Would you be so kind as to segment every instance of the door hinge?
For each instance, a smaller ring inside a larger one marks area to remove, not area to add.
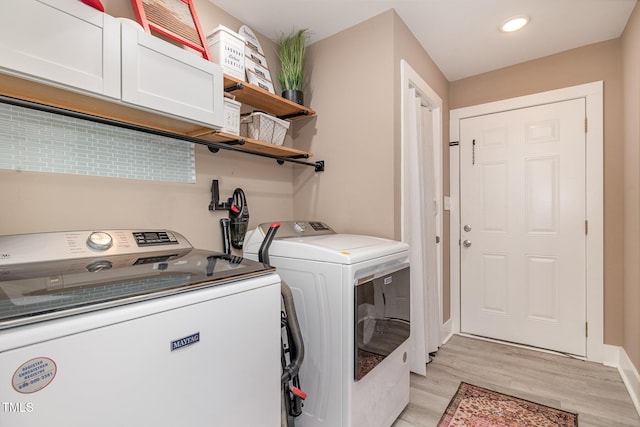
[[[585,322],[585,337],[588,337],[588,322]]]
[[[585,117],[584,126],[585,135],[587,132],[588,134],[588,118]]]
[[[588,220],[585,220],[585,235],[588,235]]]

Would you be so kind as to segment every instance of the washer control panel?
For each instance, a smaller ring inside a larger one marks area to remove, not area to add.
[[[140,246],[172,245],[178,244],[178,240],[173,233],[166,231],[144,231],[140,232],[134,232],[133,235],[139,247]]]
[[[122,255],[179,249],[192,249],[191,245],[181,234],[168,230],[90,230],[86,231],[73,231],[0,236],[0,267],[8,265],[107,256]]]

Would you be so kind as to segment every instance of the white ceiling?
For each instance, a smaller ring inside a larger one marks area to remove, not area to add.
[[[307,27],[311,32],[310,44],[316,42],[393,8],[407,25],[447,78],[452,81],[574,48],[619,37],[637,0],[385,0],[209,0],[256,31],[274,39],[280,34]],[[531,23],[520,32],[508,34],[499,31],[500,24],[507,18],[522,14],[529,15]]]

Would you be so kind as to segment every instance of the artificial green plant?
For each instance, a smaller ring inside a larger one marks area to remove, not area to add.
[[[304,65],[306,49],[306,43],[308,35],[308,29],[302,29],[285,36],[283,33],[277,40],[277,49],[281,64],[281,70],[278,77],[282,90],[302,90],[304,79]]]

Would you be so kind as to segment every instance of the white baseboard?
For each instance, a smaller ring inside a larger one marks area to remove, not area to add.
[[[637,370],[629,358],[624,348],[620,348],[620,359],[618,369],[633,402],[637,412],[640,414],[640,376]]]
[[[603,364],[617,368],[633,402],[636,410],[640,415],[640,375],[628,356],[624,348],[616,346],[604,345],[604,359]]]
[[[451,319],[449,319],[441,325],[440,330],[439,336],[440,340],[440,346],[444,345],[445,343],[449,341],[453,334],[452,327],[452,323]]]
[[[620,363],[620,353],[622,348],[618,346],[603,344],[602,347],[602,360],[591,360],[596,362],[600,362],[606,366],[618,368]]]

